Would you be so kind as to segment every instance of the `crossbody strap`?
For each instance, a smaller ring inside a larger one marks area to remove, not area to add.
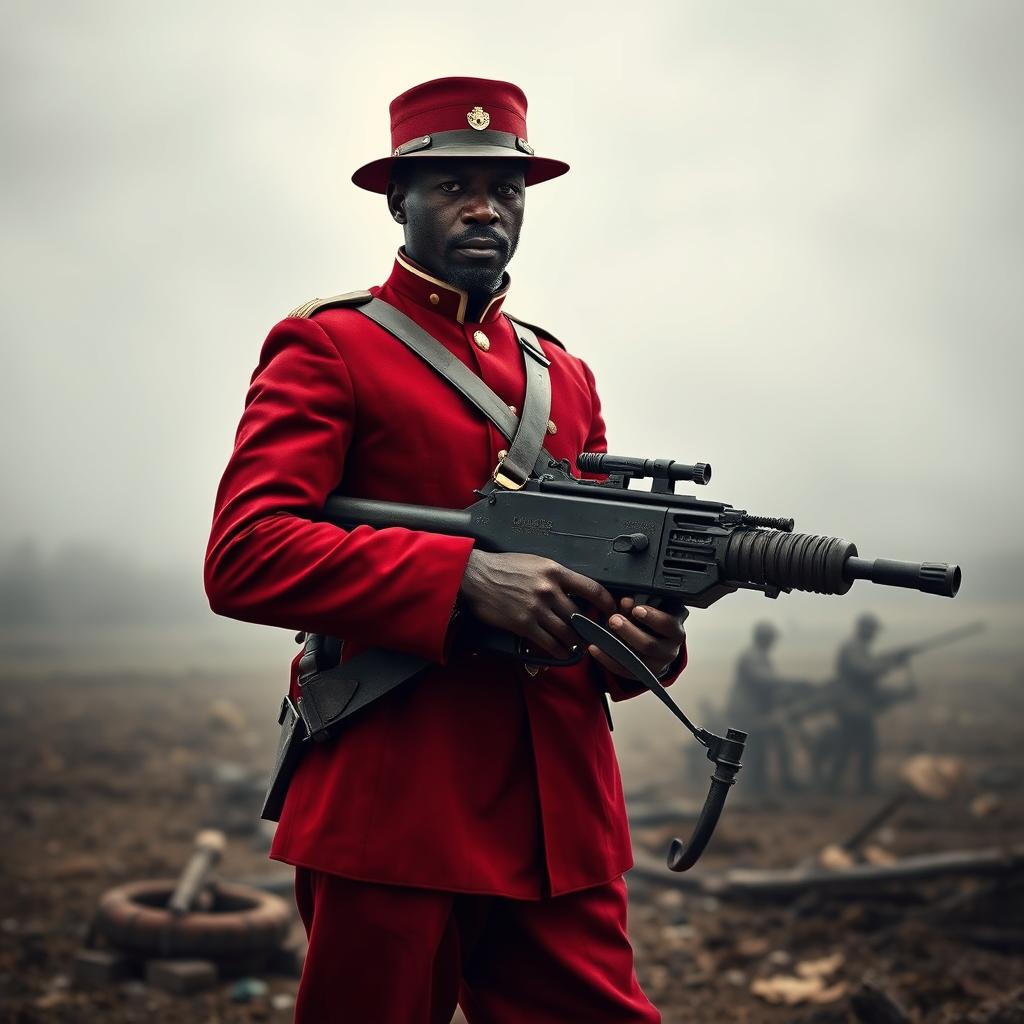
[[[522,417],[518,416],[470,369],[427,332],[393,306],[375,298],[358,309],[408,347],[450,383],[512,442],[493,473],[497,485],[509,489],[519,489],[535,473],[558,471],[557,464],[541,443],[547,428],[551,398],[549,362],[531,329],[511,321],[522,350],[526,374],[526,390]],[[318,635],[307,635],[298,673],[300,696],[293,710],[303,723],[303,734],[315,740],[326,740],[341,722],[428,668],[429,662],[420,657],[377,648],[367,650],[338,665],[339,650],[327,651],[332,639]]]
[[[398,309],[381,299],[375,298],[357,309],[404,344],[454,387],[493,424],[511,443],[507,453],[499,460],[492,477],[501,488],[520,489],[532,475],[548,472],[555,461],[542,445],[549,420],[551,392],[548,368],[550,364],[532,330],[509,319],[518,339],[523,356],[526,380],[523,414],[518,418],[484,381],[440,342]]]

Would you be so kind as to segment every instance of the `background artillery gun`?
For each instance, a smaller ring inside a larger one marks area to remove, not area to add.
[[[211,875],[224,853],[226,837],[217,830],[203,830],[196,835],[193,852],[177,879],[154,879],[123,884],[107,891],[100,899],[86,942],[75,958],[75,979],[79,985],[98,985],[129,975],[143,973],[149,983],[180,995],[213,986],[219,978],[266,970],[295,975],[301,970],[301,957],[286,942],[292,926],[293,911],[280,897],[250,886],[224,882]]]

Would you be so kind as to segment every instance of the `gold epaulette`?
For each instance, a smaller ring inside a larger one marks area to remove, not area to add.
[[[559,347],[565,350],[565,345],[545,328],[533,324],[526,321],[521,318],[505,313],[509,318],[515,322],[523,326],[528,328],[545,339],[552,342]]]
[[[289,313],[288,317],[308,318],[325,309],[344,307],[357,307],[365,304],[371,300],[372,296],[369,291],[360,290],[341,294],[326,298],[315,298],[304,303],[297,307]]]

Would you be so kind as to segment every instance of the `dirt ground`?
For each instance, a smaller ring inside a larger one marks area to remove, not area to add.
[[[232,832],[220,875],[226,879],[280,876],[285,869],[267,860],[268,833],[250,828],[257,813],[259,776],[267,766],[274,738],[269,715],[260,721],[241,709],[273,706],[278,691],[271,681],[195,676],[0,678],[0,823],[5,845],[0,871],[0,1023],[90,1022],[167,1024],[289,1020],[296,982],[283,975],[264,977],[270,991],[247,1002],[234,1002],[229,979],[212,992],[190,997],[171,996],[134,978],[91,991],[73,985],[72,958],[83,944],[100,893],[127,880],[176,875],[188,856],[197,827],[225,823]],[[805,894],[776,901],[720,898],[632,879],[631,924],[641,981],[669,1024],[898,1021],[853,1010],[865,980],[897,1003],[914,1024],[1006,1024],[1024,1020],[1024,876],[1019,872],[994,878],[942,878],[831,895]],[[952,798],[938,803],[913,798],[869,839],[875,861],[949,849],[978,849],[1024,843],[1024,684],[1019,668],[993,672],[970,686],[936,685],[924,700],[892,712],[883,725],[883,793],[869,798],[826,798],[809,794],[751,803],[739,788],[697,873],[731,867],[788,867],[853,833],[897,787],[899,766],[912,753],[937,752],[962,758],[967,774]],[[667,747],[655,751],[623,750],[628,789],[642,792],[644,805],[700,795],[696,779],[686,789],[683,751]],[[688,830],[682,823],[634,827],[635,847],[662,859],[669,836]],[[788,1006],[766,1001],[773,991],[802,989],[802,1000]]]

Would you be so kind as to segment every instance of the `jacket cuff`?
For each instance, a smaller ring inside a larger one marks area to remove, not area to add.
[[[475,542],[470,538],[439,535],[433,538],[437,542],[431,553],[437,560],[432,559],[432,578],[427,583],[432,599],[416,607],[404,620],[414,627],[408,634],[396,638],[396,646],[439,664],[445,664],[451,654],[460,618],[458,599],[465,570]]]

